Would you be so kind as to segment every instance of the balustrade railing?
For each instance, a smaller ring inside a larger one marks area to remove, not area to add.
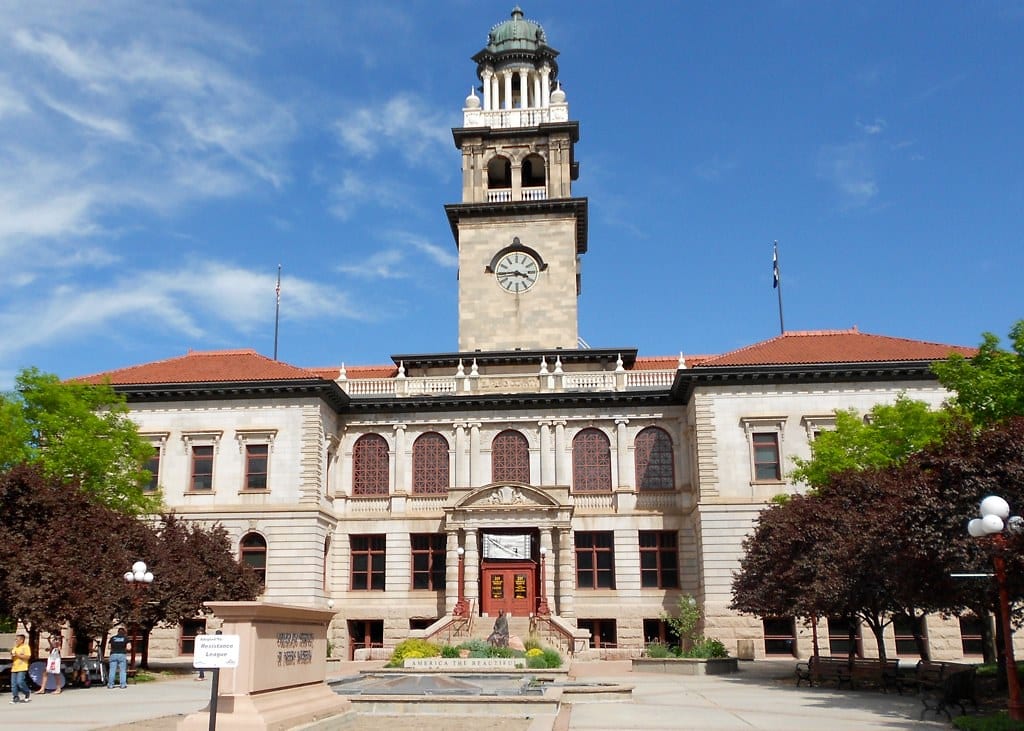
[[[405,377],[340,380],[339,384],[351,397],[369,397],[384,396],[409,397],[466,393],[510,393],[565,390],[572,391],[614,391],[636,389],[655,389],[671,387],[676,371],[643,371],[619,373],[607,372],[575,372],[542,376],[502,375]]]

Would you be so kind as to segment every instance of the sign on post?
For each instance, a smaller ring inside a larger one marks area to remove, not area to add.
[[[239,665],[240,635],[204,634],[195,637],[195,643],[193,659],[193,667],[200,669],[235,668]]]

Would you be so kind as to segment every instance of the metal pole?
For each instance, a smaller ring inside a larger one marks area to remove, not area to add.
[[[220,668],[214,668],[212,671],[211,698],[210,702],[209,723],[208,727],[209,731],[215,731],[216,727],[216,720],[218,708],[219,672]]]
[[[778,305],[780,328],[780,334],[785,334],[783,314],[782,295],[781,274],[778,262],[777,241],[773,244],[773,286],[777,289],[778,299]]]
[[[276,295],[275,319],[274,342],[274,350],[273,359],[276,361],[278,357],[278,342],[279,324],[280,302],[281,280],[281,266],[279,263],[277,282],[275,291]]]
[[[1008,708],[1010,717],[1015,720],[1024,720],[1024,707],[1021,703],[1020,694],[1020,689],[1014,653],[1010,620],[1010,610],[1009,595],[1006,583],[1006,575],[1005,560],[1001,550],[1005,547],[1005,539],[999,534],[993,541],[997,549],[993,553],[993,563],[995,570],[999,593],[1000,615],[1003,636],[1008,688]]]
[[[458,600],[452,614],[457,617],[467,617],[469,613],[468,604],[465,597],[465,576],[464,551],[460,548],[457,553],[458,555]]]
[[[136,645],[136,639],[138,631],[139,617],[139,607],[138,590],[139,588],[137,583],[132,583],[133,622],[132,625],[131,651],[129,669],[135,669]]]

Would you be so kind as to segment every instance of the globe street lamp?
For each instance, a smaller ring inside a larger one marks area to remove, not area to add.
[[[998,587],[1001,628],[1003,637],[1008,689],[1009,716],[1016,720],[1024,720],[1024,710],[1020,698],[1020,690],[1014,654],[1010,620],[1010,605],[1006,574],[1005,553],[1007,549],[1006,531],[1017,533],[1024,529],[1024,519],[1019,516],[1010,516],[1010,509],[1006,500],[998,496],[992,495],[983,499],[980,505],[980,518],[975,518],[970,521],[967,529],[970,536],[988,541]]]
[[[122,575],[131,588],[132,592],[133,618],[131,648],[130,668],[135,669],[136,640],[138,630],[141,601],[141,590],[148,587],[154,581],[154,574],[147,569],[146,563],[140,560],[133,564],[130,571]]]

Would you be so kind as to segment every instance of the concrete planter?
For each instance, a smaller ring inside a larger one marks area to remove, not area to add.
[[[699,659],[689,658],[636,658],[632,660],[633,672],[663,673],[687,675],[712,675],[738,673],[738,658],[724,658]]]

